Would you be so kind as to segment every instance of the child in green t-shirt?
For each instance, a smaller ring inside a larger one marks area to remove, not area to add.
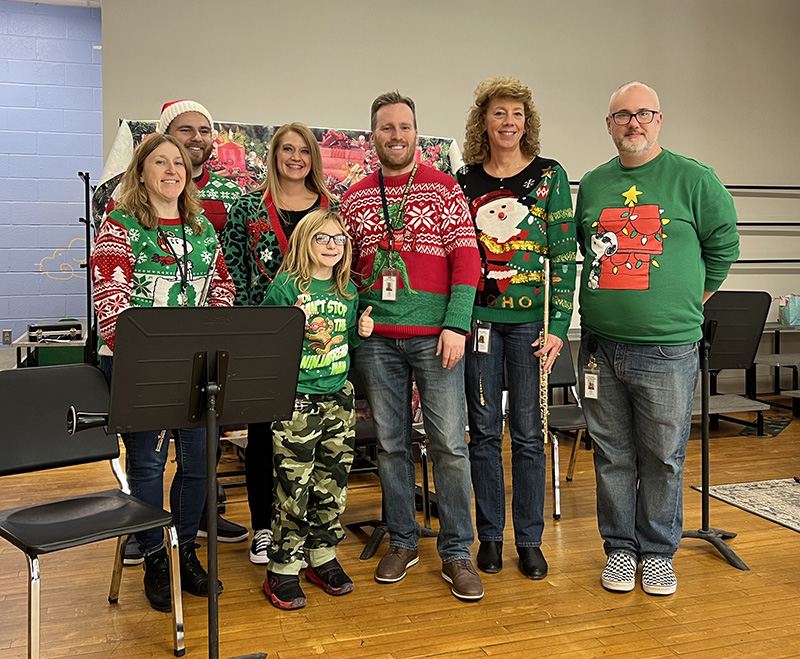
[[[273,538],[264,589],[273,605],[282,609],[301,609],[307,602],[298,578],[304,551],[307,559],[306,579],[333,595],[343,595],[353,591],[354,585],[336,559],[335,546],[345,537],[339,518],[345,507],[348,477],[354,454],[355,422],[353,387],[347,380],[349,351],[373,332],[370,306],[357,321],[358,296],[350,277],[352,248],[340,216],[332,210],[319,209],[306,214],[293,231],[283,263],[264,300],[263,305],[296,305],[306,312],[306,324],[294,412],[291,420],[274,422],[273,427],[276,513],[273,517]]]

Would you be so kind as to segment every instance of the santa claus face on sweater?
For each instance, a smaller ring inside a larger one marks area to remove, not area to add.
[[[488,202],[477,210],[475,221],[478,229],[500,243],[506,242],[521,230],[520,225],[528,214],[528,208],[513,197],[505,197]]]

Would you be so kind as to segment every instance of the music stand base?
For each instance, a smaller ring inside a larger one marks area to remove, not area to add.
[[[363,527],[373,527],[374,529],[359,557],[360,560],[367,560],[373,557],[377,551],[384,537],[388,531],[388,527],[383,520],[367,520],[365,521],[347,524],[347,528],[354,532],[363,531]]]
[[[688,538],[695,538],[704,540],[712,544],[723,556],[731,566],[744,571],[749,571],[749,568],[723,540],[733,538],[738,534],[735,533],[713,528],[707,529],[700,529],[696,531],[684,531],[681,537]]]

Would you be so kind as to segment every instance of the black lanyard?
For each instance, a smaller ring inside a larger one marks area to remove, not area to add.
[[[393,228],[390,220],[382,170],[383,169],[379,169],[379,181],[384,217],[390,237],[394,230],[402,228],[404,224],[405,212],[405,207],[409,193],[417,171],[418,165],[415,163],[403,192],[400,206],[397,217],[398,221],[398,226]],[[389,244],[392,245],[391,239]]]
[[[181,283],[181,292],[184,297],[184,300],[181,306],[185,306],[185,299],[188,283],[188,247],[185,226],[182,220],[181,222],[184,249],[183,252],[183,267],[181,267],[181,260],[172,246],[162,228],[158,226],[158,231],[159,235],[169,251],[174,256]]]

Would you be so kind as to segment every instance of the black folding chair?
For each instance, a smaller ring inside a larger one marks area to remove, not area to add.
[[[711,322],[713,326],[709,357],[710,387],[709,411],[711,427],[716,427],[719,419],[757,429],[758,435],[764,435],[763,411],[770,408],[768,404],[743,396],[717,393],[717,377],[721,370],[738,369],[752,373],[755,358],[762,335],[771,300],[770,294],[764,291],[717,291],[704,305],[704,315],[706,322]],[[756,422],[747,421],[727,415],[742,412],[757,412]],[[693,407],[693,415],[701,415],[700,399],[696,398]],[[746,388],[755,391],[754,384],[746,381]]]
[[[67,429],[68,408],[107,414],[109,406],[109,389],[102,372],[90,365],[80,364],[0,371],[0,416],[4,420],[0,435],[0,476],[17,474],[115,459],[120,455],[117,435],[107,435],[102,428],[89,429],[71,436]],[[118,488],[69,498],[0,511],[0,535],[26,553],[29,567],[28,658],[39,658],[40,598],[39,555],[118,537],[108,601],[112,604],[118,603],[125,538],[130,534],[159,527],[164,529],[169,551],[173,621],[174,655],[181,656],[185,653],[178,551],[178,537],[169,512],[141,501]]]
[[[557,433],[565,434],[575,437],[575,442],[572,449],[566,480],[572,482],[577,456],[577,452],[587,427],[576,386],[576,378],[570,346],[565,344],[555,362],[549,377],[548,384],[551,392],[555,389],[561,388],[565,390],[565,404],[549,405],[548,427],[554,456],[553,463],[554,519],[560,519],[561,515],[560,500],[560,483],[559,462],[557,458],[559,445]],[[575,403],[571,404],[566,401],[570,392]]]

